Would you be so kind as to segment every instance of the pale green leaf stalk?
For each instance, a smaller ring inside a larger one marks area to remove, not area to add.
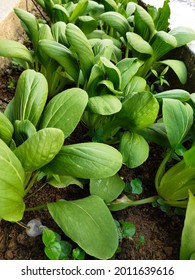
[[[184,225],[182,233],[181,241],[180,254],[180,259],[183,260],[194,260],[195,258],[195,213],[195,198],[193,194],[189,191],[189,201],[188,201],[186,213],[185,218]]]

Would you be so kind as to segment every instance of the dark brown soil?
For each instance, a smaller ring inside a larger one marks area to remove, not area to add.
[[[136,233],[133,239],[123,239],[120,245],[122,251],[116,255],[115,259],[126,260],[164,260],[179,259],[180,240],[183,224],[184,216],[175,215],[174,209],[171,209],[168,214],[163,212],[159,208],[155,208],[150,204],[134,207],[132,207],[113,213],[114,218],[118,220],[128,221],[136,225]],[[25,230],[16,223],[9,223],[5,221],[0,221],[0,260],[41,260],[46,259],[44,252],[44,248],[40,236],[33,238],[27,236]],[[143,183],[143,193],[135,198],[145,198],[156,194],[154,186],[154,177],[157,169],[162,159],[163,150],[155,145],[151,145],[150,155],[148,160],[141,166],[135,169],[129,169],[125,167],[121,168],[120,175],[128,182],[135,178],[140,178]],[[66,199],[75,199],[87,196],[88,190],[86,186],[83,190],[76,186],[70,186],[65,189],[56,189],[48,185],[34,196],[28,199],[26,203],[29,208],[43,203],[57,200],[61,198]],[[17,68],[7,67],[6,71],[0,74],[0,110],[3,111],[8,103],[13,98],[16,82],[20,73]],[[60,233],[63,239],[67,239],[63,234],[49,215],[47,209],[34,212],[26,212],[23,219],[23,223],[28,223],[30,219],[39,218],[42,222],[42,224]],[[79,126],[75,131],[71,137],[71,142],[77,142],[82,135],[83,131],[83,127]],[[140,235],[144,237],[144,243],[140,245],[139,240]]]

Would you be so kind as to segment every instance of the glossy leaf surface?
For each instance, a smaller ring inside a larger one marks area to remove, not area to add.
[[[85,251],[90,255],[95,257],[99,259],[107,259],[111,258],[114,254],[118,246],[118,236],[116,227],[114,221],[110,212],[105,204],[102,199],[97,196],[90,196],[85,198],[77,200],[69,201],[61,200],[54,203],[48,203],[48,209],[51,215],[60,228],[64,231],[64,233],[81,247]]]
[[[3,141],[0,138],[0,218],[8,221],[15,222],[22,219],[25,207],[23,200],[24,192],[24,188],[25,174],[21,164],[19,160]]]
[[[99,143],[94,143],[88,142],[90,143],[82,143],[69,145],[62,147],[58,154],[46,168],[50,170],[55,174],[62,175],[70,175],[77,178],[103,178],[107,177],[112,176],[119,170],[122,164],[122,156],[117,150],[110,146],[105,144]]]

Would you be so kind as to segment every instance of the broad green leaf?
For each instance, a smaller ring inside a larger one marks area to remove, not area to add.
[[[195,199],[194,195],[190,192],[189,193],[189,200],[186,211],[184,225],[181,238],[180,256],[180,260],[194,260],[195,246],[195,222],[194,224],[195,216]]]
[[[61,200],[54,203],[48,203],[48,209],[51,215],[54,220],[67,236],[80,246],[86,253],[99,259],[107,259],[111,258],[114,254],[118,246],[118,236],[116,227],[114,221],[110,212],[105,204],[102,199],[97,196],[90,196],[85,198],[77,200],[69,201]]]
[[[2,139],[8,146],[10,142],[11,141],[14,130],[14,128],[12,124],[8,118],[1,112],[0,113],[0,139]]]
[[[54,22],[58,22],[61,21],[67,23],[69,20],[69,15],[67,11],[62,5],[56,4],[52,7],[52,18]]]
[[[164,124],[165,123],[154,123],[146,128],[142,129],[139,130],[139,134],[143,136],[148,142],[153,142],[164,147],[170,147],[170,144],[168,140],[166,130]]]
[[[186,203],[181,207],[186,207],[186,204],[188,196],[188,192],[190,189],[193,194],[195,193],[195,168],[187,166],[184,160],[181,160],[181,161],[172,166],[163,176],[160,182],[160,184],[158,188],[158,193],[162,198],[166,200],[166,203],[176,207],[179,202],[181,202]]]
[[[116,113],[119,112],[122,107],[122,105],[119,99],[116,97],[112,95],[100,95],[102,96],[97,96],[89,98],[88,106],[92,112],[101,115],[111,115]]]
[[[21,144],[34,134],[36,133],[36,129],[34,125],[28,120],[21,120],[23,121],[16,120],[14,124],[14,137],[13,137],[15,142],[17,146]]]
[[[126,87],[125,90],[126,94],[130,94],[136,92],[141,92],[145,90],[146,88],[146,80],[143,78],[139,76],[134,76]]]
[[[175,38],[175,37],[168,33],[163,31],[158,31],[153,37],[150,43],[153,49],[153,61],[157,61],[158,60],[167,53],[173,49],[177,47],[177,42]]]
[[[101,57],[100,60],[102,62],[106,77],[107,75],[108,77],[108,79],[113,82],[115,89],[119,89],[121,86],[121,74],[118,68],[110,61],[105,57]]]
[[[96,43],[94,44],[93,49],[95,57],[95,60],[98,64],[99,62],[101,57],[105,57],[106,59],[111,60],[112,55],[114,51],[114,44],[112,40],[110,39],[98,39]]]
[[[107,203],[109,203],[118,197],[122,192],[125,186],[125,184],[118,174],[115,174],[114,176],[106,178],[98,179],[91,179],[90,182],[90,191],[91,195],[96,195],[100,197]]]
[[[24,29],[31,41],[32,41],[35,53],[38,45],[39,35],[39,30],[38,21],[34,15],[22,9],[16,8],[15,7],[14,11],[21,21],[22,25]]]
[[[140,67],[143,63],[136,58],[126,58],[119,61],[116,66],[120,70],[122,79],[121,88],[122,91],[129,83],[132,78],[137,72]]]
[[[149,43],[146,41],[139,35],[135,33],[131,32],[127,32],[126,37],[127,35],[127,40],[131,48],[137,52],[142,54],[146,54],[151,56],[153,54],[153,50]]]
[[[34,126],[36,126],[42,113],[47,99],[48,93],[48,87],[47,82],[43,74],[36,72],[33,70],[28,69],[28,70],[23,71],[19,78],[17,86],[13,103],[13,107],[14,113],[13,111],[14,120],[27,120],[31,121]]]
[[[83,188],[83,184],[77,179],[73,177],[69,176],[57,176],[57,178],[53,176],[53,177],[47,180],[47,183],[51,185],[56,188],[64,188],[70,185],[76,185],[80,187],[81,188]]]
[[[187,166],[190,167],[195,167],[195,146],[192,146],[191,148],[184,153],[184,160]]]
[[[81,118],[88,101],[88,97],[87,93],[83,90],[79,88],[70,88],[58,94],[51,99],[48,103],[43,113],[39,126],[41,128],[49,127],[53,127],[58,128],[62,130],[65,138],[69,136],[73,131],[75,129]]]
[[[23,201],[24,191],[25,174],[21,164],[19,160],[3,141],[0,138],[0,218],[11,222],[15,222],[22,219],[25,208],[25,205]]]
[[[69,42],[73,51],[75,51],[80,61],[80,67],[83,73],[84,77],[88,79],[89,75],[90,75],[91,69],[94,63],[94,56],[93,51],[88,39],[87,38],[80,28],[79,28],[75,25],[71,23],[68,23],[66,29],[66,35]]]
[[[120,153],[114,148],[108,145],[100,143],[82,143],[69,145],[62,147],[60,151],[57,156],[53,159],[51,163],[46,166],[46,169],[52,170],[53,174],[63,175],[69,175],[78,178],[88,178],[92,179],[109,177],[114,175],[122,166],[122,157]]]
[[[184,102],[189,100],[190,98],[190,93],[184,90],[180,89],[171,89],[173,90],[169,90],[165,91],[155,94],[155,96],[157,99],[158,100],[162,100],[164,98],[172,99],[176,99],[181,101]]]
[[[98,83],[96,89],[96,93],[99,92],[100,92],[102,96],[108,95],[112,95],[113,94],[117,96],[118,95],[123,95],[123,91],[117,90],[114,88],[114,85],[112,81],[108,80],[102,80],[102,81]]]
[[[159,105],[157,101],[151,92],[145,91],[143,92],[139,92],[128,95],[122,105],[123,105],[121,110],[118,114],[118,117],[123,119],[127,119],[129,124],[129,128],[134,129],[139,129],[144,128],[154,123],[158,115],[159,107]]]
[[[70,22],[74,23],[78,17],[83,15],[88,5],[88,0],[79,0],[75,7],[75,8],[70,17],[69,22]]]
[[[46,40],[40,40],[39,43],[39,48],[40,48],[42,52],[44,52],[50,57],[58,62],[72,78],[76,83],[78,81],[79,71],[79,66],[77,61],[70,50],[66,47],[61,44],[54,41],[48,40],[44,39]]]
[[[96,96],[97,95],[96,90],[97,85],[104,77],[104,73],[100,66],[97,64],[96,64],[92,67],[91,71],[87,85],[87,91],[89,95],[90,96],[94,96],[94,95]]]
[[[23,60],[29,63],[29,65],[32,69],[33,65],[33,58],[29,50],[22,44],[16,41],[11,40],[7,39],[0,39],[0,56],[11,58],[15,58]]]
[[[109,11],[100,15],[100,19],[108,25],[112,27],[118,31],[122,36],[126,36],[126,34],[129,30],[130,32],[130,26],[127,20],[123,15],[118,12],[113,11]]]
[[[163,4],[162,8],[158,8],[157,14],[156,15],[154,19],[155,29],[159,31],[161,30],[166,31],[167,31],[167,30],[169,26],[169,21],[171,12],[170,9],[169,4],[170,0],[165,0]]]
[[[170,34],[176,38],[177,43],[177,47],[183,46],[192,41],[193,40],[195,40],[195,31],[192,29],[188,27],[175,27],[177,28],[173,28],[169,33]]]
[[[193,122],[193,110],[189,104],[183,104],[181,101],[173,99],[163,99],[163,122],[164,122],[167,133],[168,138],[170,143],[173,148],[176,148],[177,145],[180,144],[188,132]]]
[[[29,138],[22,144],[15,149],[14,152],[15,154],[21,162],[23,167],[26,172],[32,172],[38,169],[47,164],[54,158],[61,148],[63,144],[64,140],[64,136],[62,131],[58,129],[54,128],[45,128],[41,130],[40,130],[33,135]]]
[[[51,30],[53,36],[56,42],[61,43],[63,45],[68,46],[68,42],[65,34],[66,26],[67,25],[63,22],[59,21],[52,25]]]
[[[146,161],[149,155],[149,146],[145,139],[140,135],[136,133],[132,132],[124,132],[122,136],[119,147],[119,151],[120,151],[123,157],[123,163],[127,165],[130,168],[135,168],[139,166],[144,162]]]
[[[140,5],[136,5],[136,9],[134,15],[134,32],[140,35],[144,40],[148,41],[151,39],[155,32],[155,28],[153,20],[149,13],[142,7]]]
[[[187,69],[185,63],[182,61],[169,59],[167,60],[160,61],[157,63],[162,64],[164,64],[170,67],[175,73],[179,79],[182,84],[185,84],[187,80]]]
[[[84,34],[88,34],[94,31],[97,27],[98,23],[93,17],[89,16],[81,16],[77,19],[76,24],[84,33]]]
[[[118,7],[116,1],[112,0],[103,0],[103,4],[104,4],[105,11],[117,11]]]

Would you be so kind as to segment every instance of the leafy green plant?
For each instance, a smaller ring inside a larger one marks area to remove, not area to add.
[[[30,69],[23,72],[19,79],[14,99],[8,106],[4,114],[1,112],[1,129],[0,150],[1,164],[0,179],[1,183],[0,192],[0,218],[12,222],[18,222],[22,219],[25,212],[40,209],[46,207],[55,221],[68,237],[74,241],[85,251],[96,258],[105,259],[112,257],[118,245],[117,233],[114,221],[110,212],[103,199],[96,195],[91,195],[85,198],[72,201],[61,200],[36,206],[32,208],[27,208],[25,199],[33,188],[35,182],[42,180],[42,185],[35,193],[51,182],[51,185],[57,187],[65,187],[73,183],[81,187],[83,186],[79,179],[100,179],[114,176],[121,167],[122,163],[122,156],[117,150],[110,146],[99,143],[80,143],[72,145],[64,145],[64,140],[70,135],[77,125],[88,100],[87,94],[84,90],[77,88],[68,89],[60,93],[54,97],[46,104],[47,96],[47,82],[43,75]],[[94,245],[94,236],[96,240]]]
[[[52,230],[45,227],[43,230],[42,236],[42,240],[45,246],[44,251],[49,260],[63,260],[72,259],[76,260],[80,259],[80,260],[85,258],[85,253],[81,248],[77,247],[74,249],[70,242],[61,239],[61,236],[56,232]]]
[[[195,210],[194,212],[195,206],[195,199],[193,194],[189,190],[189,201],[188,201],[186,213],[185,218],[184,225],[181,238],[180,255],[180,259],[183,260],[194,260],[195,258],[195,250],[194,231],[194,216]]]

